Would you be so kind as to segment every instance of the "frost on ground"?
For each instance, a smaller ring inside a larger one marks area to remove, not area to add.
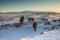
[[[0,40],[60,40],[60,25],[59,27],[60,23],[60,22],[51,22],[51,24],[49,25],[45,25],[45,21],[41,20],[40,17],[39,18],[35,18],[35,22],[40,22],[42,23],[38,23],[38,26],[36,31],[34,31],[31,23],[28,23],[18,28],[17,29],[14,25],[12,26],[8,25],[10,26],[7,26],[7,29],[2,28],[1,30],[0,28]],[[3,22],[0,21],[1,23],[0,22],[0,26],[2,24],[8,24],[9,23],[10,24],[19,22],[19,18],[14,18],[14,19],[7,21],[3,21],[5,22],[1,21]],[[25,18],[24,23],[28,22],[27,21],[27,18]],[[50,19],[51,19],[51,18],[50,17]],[[17,21],[17,19],[18,19],[18,20]]]
[[[60,36],[59,38],[60,34],[59,35],[60,32],[56,30],[53,30],[55,31],[44,32],[44,34],[35,36],[33,37],[27,37],[19,39],[20,40],[60,40]],[[56,34],[56,32],[57,32],[57,33]]]

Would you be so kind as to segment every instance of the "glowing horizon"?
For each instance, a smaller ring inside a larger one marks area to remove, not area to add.
[[[56,12],[60,13],[60,0],[0,0],[0,12],[19,12],[25,10],[40,11],[46,11],[49,12],[47,11]]]

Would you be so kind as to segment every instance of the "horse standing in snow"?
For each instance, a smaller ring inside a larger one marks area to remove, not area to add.
[[[23,25],[24,21],[24,16],[21,16],[20,19],[20,24]]]
[[[31,23],[35,22],[34,21],[34,18],[28,18],[28,22]]]
[[[33,25],[34,31],[36,31],[37,26],[37,22],[34,22]]]

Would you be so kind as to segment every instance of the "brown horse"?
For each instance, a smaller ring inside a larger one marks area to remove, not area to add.
[[[33,23],[34,22],[34,18],[28,18],[28,22]]]
[[[20,24],[22,24],[23,26],[24,20],[24,16],[21,16],[20,19]]]
[[[37,26],[37,22],[34,22],[33,25],[34,31],[36,31]]]

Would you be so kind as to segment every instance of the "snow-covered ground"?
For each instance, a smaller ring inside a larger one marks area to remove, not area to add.
[[[2,28],[0,28],[0,40],[60,40],[60,26],[57,25],[60,25],[60,22],[52,22],[51,20],[51,25],[45,25],[45,20],[41,20],[44,16],[41,17],[41,15],[39,16],[36,17],[36,16],[37,15],[33,16],[37,18],[33,18],[35,19],[35,22],[40,22],[42,23],[38,23],[38,26],[36,31],[33,30],[33,27],[31,23],[28,23],[18,28],[17,29],[14,25],[12,26],[9,25],[6,29]],[[6,20],[0,20],[0,25],[4,24],[7,24],[18,23],[20,18],[18,17],[14,18],[13,17],[10,21],[7,17]],[[28,22],[28,17],[25,16],[25,18],[24,23]],[[49,18],[51,17],[47,18],[50,20],[55,19],[54,17]],[[52,27],[55,27],[53,30]],[[1,27],[2,26],[0,26],[0,27]]]

